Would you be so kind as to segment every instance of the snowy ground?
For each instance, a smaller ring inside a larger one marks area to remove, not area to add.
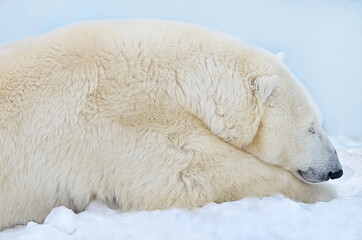
[[[340,179],[332,182],[339,194],[339,198],[327,203],[307,204],[294,202],[281,196],[277,196],[265,198],[251,198],[220,204],[211,203],[204,207],[190,211],[182,209],[134,212],[121,214],[99,202],[92,203],[87,210],[79,214],[75,214],[70,210],[64,207],[55,208],[49,215],[44,224],[38,224],[31,222],[24,226],[6,230],[0,233],[0,240],[24,239],[29,240],[62,240],[75,239],[79,240],[146,239],[242,239],[254,240],[285,239],[298,239],[305,240],[320,239],[337,240],[362,239],[362,142],[356,142],[344,137],[337,137],[331,139],[338,151],[344,170],[344,176]]]

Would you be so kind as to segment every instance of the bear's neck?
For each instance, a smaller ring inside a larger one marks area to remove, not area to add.
[[[260,122],[259,107],[252,93],[248,87],[248,76],[240,76],[240,69],[232,69],[236,66],[231,67],[225,64],[225,59],[220,60],[215,57],[204,58],[202,62],[205,64],[201,66],[202,71],[194,66],[184,66],[184,68],[178,68],[175,75],[174,96],[176,96],[179,103],[184,109],[196,116],[203,121],[212,133],[238,148],[242,149],[252,142],[257,132]]]

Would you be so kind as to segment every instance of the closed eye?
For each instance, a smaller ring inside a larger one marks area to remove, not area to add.
[[[316,133],[314,128],[312,126],[311,129],[310,127],[308,131],[312,134],[315,134]]]

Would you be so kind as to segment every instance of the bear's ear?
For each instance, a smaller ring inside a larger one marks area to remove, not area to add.
[[[285,57],[285,53],[281,52],[279,52],[274,55],[282,62],[284,62]]]
[[[277,83],[279,79],[278,75],[275,75],[271,76],[261,76],[256,79],[254,83],[253,89],[256,94],[258,94],[261,99],[265,102],[267,99],[271,94]]]

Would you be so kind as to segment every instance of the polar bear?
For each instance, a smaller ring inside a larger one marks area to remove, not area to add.
[[[121,211],[164,209],[172,207],[194,208],[210,202],[232,201],[247,197],[280,194],[297,201],[309,202],[328,201],[335,197],[333,189],[321,182],[340,177],[343,172],[335,150],[321,128],[321,123],[309,97],[295,77],[278,57],[266,51],[246,44],[230,36],[197,26],[174,22],[151,20],[126,20],[122,21],[97,21],[70,25],[40,36],[1,46],[0,52],[0,229],[31,221],[42,222],[52,208],[62,205],[80,212],[94,199],[116,203]]]

